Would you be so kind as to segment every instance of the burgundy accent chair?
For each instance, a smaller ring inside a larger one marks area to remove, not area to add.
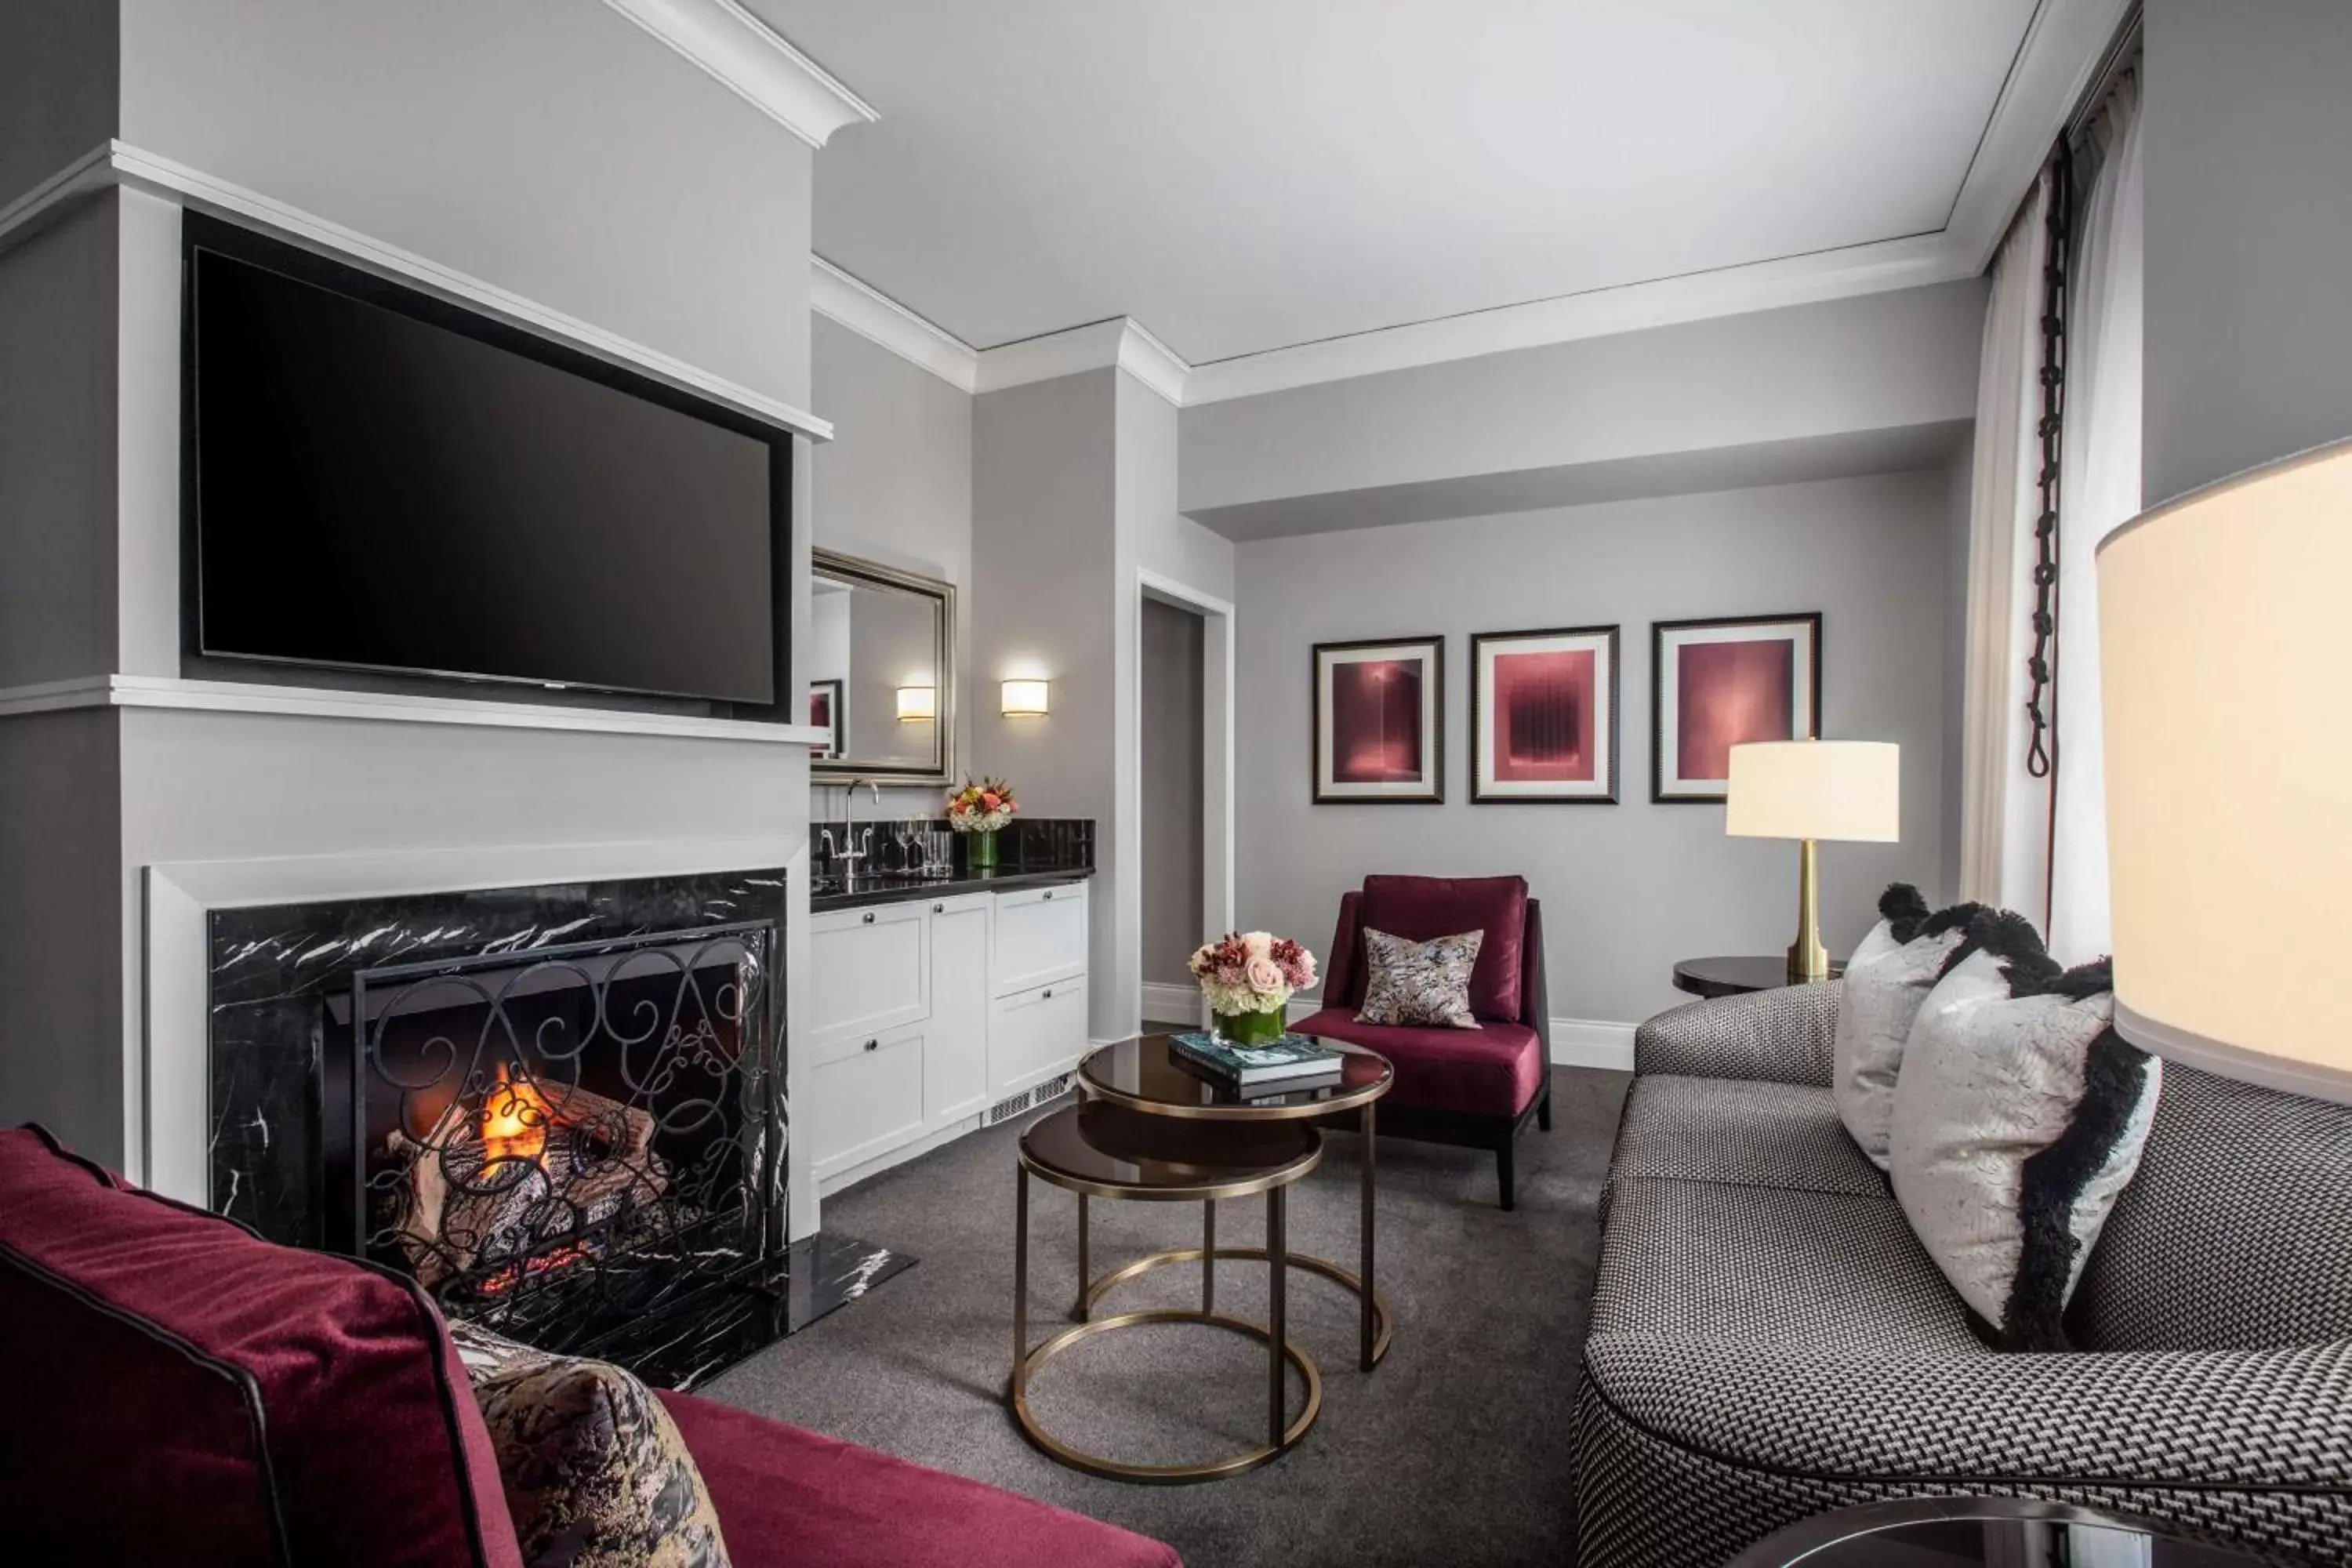
[[[1551,1122],[1548,1001],[1539,904],[1518,877],[1461,879],[1375,876],[1344,897],[1324,970],[1324,1008],[1296,1026],[1298,1033],[1333,1037],[1379,1051],[1395,1064],[1395,1084],[1375,1110],[1380,1133],[1493,1151],[1496,1158],[1501,1208],[1515,1207],[1514,1141],[1531,1120],[1549,1131]],[[1478,1029],[1395,1027],[1358,1023],[1368,973],[1361,934],[1367,928],[1422,942],[1475,929],[1485,933],[1468,992]]]
[[[187,1568],[522,1568],[488,1434],[440,1315],[413,1280],[348,1258],[273,1246],[236,1223],[131,1187],[29,1126],[0,1133],[0,1560],[47,1563],[171,1563]],[[1087,1568],[1181,1568],[1170,1547],[1062,1510],[686,1394],[661,1393],[707,1481],[736,1568],[1023,1568],[1047,1563]]]

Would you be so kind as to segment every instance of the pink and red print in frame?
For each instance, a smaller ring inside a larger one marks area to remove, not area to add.
[[[1318,644],[1314,647],[1314,802],[1432,803],[1443,801],[1443,639],[1437,637],[1365,642]]]
[[[1721,803],[1727,796],[1729,747],[1748,741],[1782,741],[1817,736],[1820,731],[1822,615],[1811,614],[1654,623],[1653,800],[1659,802]]]
[[[1517,802],[1615,804],[1618,795],[1618,627],[1612,626],[1474,635],[1472,638],[1472,800],[1478,804]]]

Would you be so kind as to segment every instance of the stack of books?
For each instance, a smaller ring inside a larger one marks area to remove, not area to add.
[[[1343,1053],[1310,1038],[1286,1034],[1265,1045],[1244,1046],[1219,1040],[1202,1031],[1173,1036],[1173,1049],[1181,1060],[1201,1068],[1217,1083],[1243,1094],[1297,1092],[1336,1085],[1342,1077]]]

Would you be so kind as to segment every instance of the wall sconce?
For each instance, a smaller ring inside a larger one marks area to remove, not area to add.
[[[932,686],[903,686],[897,689],[897,719],[902,722],[930,721],[937,719],[937,688]]]
[[[1001,682],[1001,713],[1004,716],[1046,716],[1049,711],[1049,683],[1042,679],[1010,679]]]

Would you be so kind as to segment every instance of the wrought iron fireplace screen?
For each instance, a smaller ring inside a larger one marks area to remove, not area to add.
[[[751,922],[537,952],[363,971],[352,982],[352,1148],[360,1153],[352,1226],[362,1255],[414,1274],[454,1315],[485,1320],[550,1349],[584,1349],[688,1294],[734,1279],[781,1246],[780,1062],[770,994],[776,929]]]

